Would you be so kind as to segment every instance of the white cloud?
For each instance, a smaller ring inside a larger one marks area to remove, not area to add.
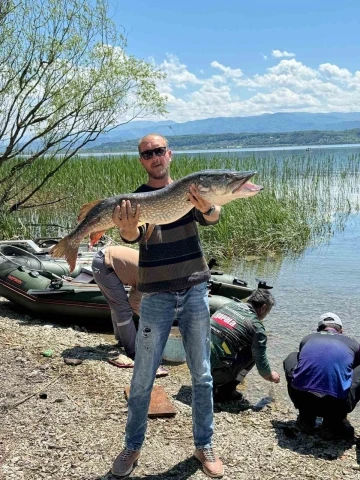
[[[186,89],[190,85],[202,84],[203,82],[197,78],[195,74],[189,72],[185,64],[181,64],[178,58],[174,55],[168,54],[163,62],[158,66],[161,71],[167,75],[167,80],[159,82],[158,86],[161,93],[165,93],[167,94],[172,92],[174,88],[182,89]]]
[[[348,70],[344,68],[339,68],[338,66],[327,63],[325,64],[321,64],[319,67],[319,71],[325,76],[329,78],[334,77],[339,78],[337,79],[349,80],[352,76],[352,75],[349,70]]]
[[[211,63],[211,67],[216,68],[223,72],[224,75],[229,78],[239,78],[243,76],[243,71],[242,73],[241,69],[231,69],[230,67],[226,67],[216,61],[214,61]]]
[[[169,55],[158,67],[168,75],[166,79],[159,83],[160,92],[168,96],[167,110],[169,111],[168,118],[177,121],[183,121],[222,116],[243,116],[284,111],[318,112],[351,111],[359,111],[360,99],[360,71],[353,72],[335,65],[324,63],[314,69],[295,59],[282,59],[274,66],[264,69],[262,73],[247,75],[245,67],[231,68],[215,60],[206,68],[202,66],[201,80],[193,72],[175,56]],[[216,69],[216,74],[211,73],[212,69]]]
[[[294,57],[297,56],[293,53],[285,51],[276,50],[272,50],[272,56],[276,58],[289,57]]]

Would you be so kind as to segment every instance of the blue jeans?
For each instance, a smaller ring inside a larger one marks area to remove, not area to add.
[[[164,348],[174,321],[177,320],[183,340],[188,365],[191,373],[193,393],[192,397],[193,419],[193,435],[196,448],[211,446],[213,431],[213,413],[212,380],[210,365],[210,318],[206,282],[190,288],[173,292],[144,293],[142,298],[140,320],[136,344],[136,350],[135,363],[131,385],[125,443],[130,450],[139,450],[143,443],[147,425],[147,417],[151,393],[156,371],[160,364]]]

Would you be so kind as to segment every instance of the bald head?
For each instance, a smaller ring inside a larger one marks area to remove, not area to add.
[[[168,147],[168,140],[163,136],[159,134],[154,133],[150,133],[140,139],[138,143],[138,148],[139,154],[142,150],[141,149],[141,145],[144,143],[151,141],[158,141],[160,140],[163,144],[164,146]]]

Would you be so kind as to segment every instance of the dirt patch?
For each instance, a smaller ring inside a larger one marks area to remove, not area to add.
[[[109,471],[113,460],[122,448],[127,414],[127,404],[124,394],[124,387],[130,384],[132,369],[119,369],[107,362],[107,357],[116,356],[121,352],[99,334],[90,333],[74,327],[64,328],[17,313],[6,300],[0,298],[0,371],[2,387],[0,394],[0,477],[9,480],[69,480],[114,480]],[[225,480],[283,479],[360,479],[360,450],[355,441],[334,443],[322,440],[319,436],[304,436],[295,427],[295,411],[280,405],[264,402],[263,408],[257,411],[252,408],[245,410],[234,402],[215,407],[215,426],[214,445],[225,464]],[[193,455],[191,409],[191,383],[187,365],[169,366],[170,376],[156,380],[156,384],[164,387],[177,411],[175,418],[161,418],[149,420],[146,440],[139,463],[131,478],[136,479],[206,479]],[[65,358],[82,359],[81,363],[64,363]]]

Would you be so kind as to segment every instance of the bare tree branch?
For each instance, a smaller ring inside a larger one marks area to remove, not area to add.
[[[125,54],[126,40],[117,30],[108,16],[106,0],[5,0],[0,3],[0,114],[0,211],[15,211],[21,208],[30,208],[40,204],[37,199],[42,188],[84,145],[97,139],[99,135],[140,116],[164,113],[165,98],[156,90],[156,82],[164,76],[151,64]],[[53,159],[61,153],[61,158],[56,165],[42,169],[41,177],[27,176],[23,174],[39,162],[48,165],[43,158]],[[36,199],[30,205],[30,198]]]
[[[23,209],[28,209],[32,208],[45,206],[53,204],[58,203],[66,199],[72,198],[70,197],[72,196],[68,196],[60,198],[59,198],[52,201],[35,204],[30,204],[20,207]],[[17,210],[20,208],[15,208],[15,205],[13,211]]]

